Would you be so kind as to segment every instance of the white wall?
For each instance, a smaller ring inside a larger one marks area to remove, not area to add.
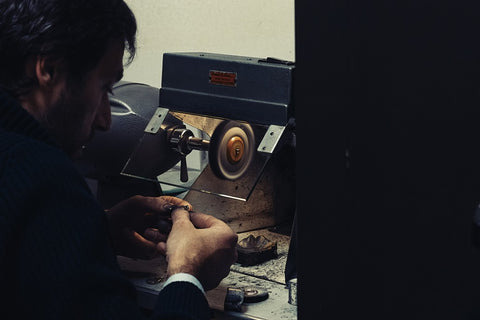
[[[161,86],[162,56],[163,52],[207,52],[257,57],[273,57],[286,60],[295,61],[294,22],[294,0],[170,0],[125,0],[136,16],[138,26],[137,55],[132,64],[125,69],[124,80],[144,83],[157,87]]]

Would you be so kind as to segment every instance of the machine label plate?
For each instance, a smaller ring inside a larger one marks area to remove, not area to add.
[[[233,72],[229,72],[213,70],[209,70],[209,81],[211,84],[229,86],[234,87],[236,86],[237,78],[237,73]]]

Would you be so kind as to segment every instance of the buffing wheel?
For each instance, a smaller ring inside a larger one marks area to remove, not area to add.
[[[255,141],[253,129],[249,124],[233,121],[225,120],[216,127],[210,140],[209,155],[209,163],[211,168],[215,175],[222,179],[235,180],[241,177],[247,170],[253,158],[255,150]]]

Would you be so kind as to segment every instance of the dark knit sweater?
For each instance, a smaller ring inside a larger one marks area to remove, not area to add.
[[[105,213],[90,191],[84,179],[64,152],[57,148],[46,132],[11,96],[0,90],[0,282],[3,293],[0,305],[0,318],[30,319],[135,319],[147,317],[137,306],[135,287],[121,273],[114,253],[109,243]],[[155,309],[155,317],[161,319],[208,319],[210,314],[208,304],[202,292],[192,284],[185,282],[176,282],[167,286],[160,292]]]

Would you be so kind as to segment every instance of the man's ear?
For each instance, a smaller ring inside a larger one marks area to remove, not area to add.
[[[46,57],[37,57],[35,65],[35,75],[38,82],[40,86],[47,87],[53,85],[57,78],[59,71],[60,66],[58,60],[53,59]]]

